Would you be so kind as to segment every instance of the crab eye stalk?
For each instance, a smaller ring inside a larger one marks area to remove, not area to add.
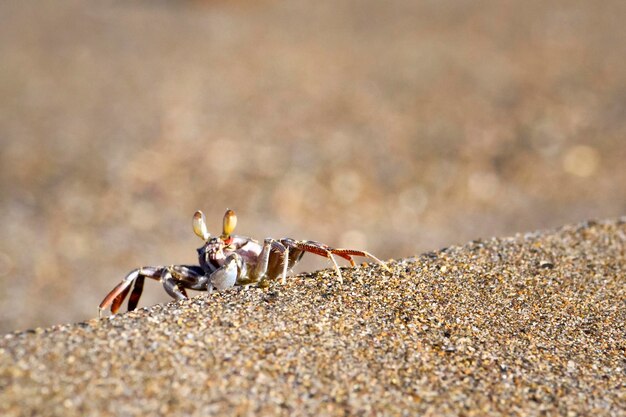
[[[226,240],[234,230],[236,226],[237,222],[237,218],[235,212],[232,210],[228,209],[224,215],[223,224],[223,232],[221,237]]]
[[[192,221],[194,233],[199,237],[205,241],[206,241],[210,238],[210,234],[208,231],[206,224],[206,220],[204,214],[200,211],[196,211],[193,217],[193,221]]]

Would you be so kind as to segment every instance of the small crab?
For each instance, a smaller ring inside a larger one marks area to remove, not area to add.
[[[129,293],[128,312],[135,309],[142,293],[145,277],[162,282],[167,293],[175,299],[188,299],[186,289],[210,292],[214,289],[220,290],[236,286],[262,283],[280,278],[285,285],[288,272],[298,263],[306,252],[326,257],[332,261],[340,283],[344,282],[340,270],[333,254],[345,259],[355,266],[352,256],[369,257],[389,271],[385,263],[366,251],[349,249],[336,249],[315,241],[297,241],[290,238],[274,239],[268,238],[261,243],[249,237],[233,235],[237,220],[234,210],[227,210],[224,216],[222,234],[218,236],[212,236],[208,231],[204,214],[199,210],[193,215],[193,229],[195,234],[205,242],[203,246],[197,250],[199,258],[199,265],[147,266],[132,270],[115,288],[108,293],[99,306],[99,317],[108,307],[114,315]]]

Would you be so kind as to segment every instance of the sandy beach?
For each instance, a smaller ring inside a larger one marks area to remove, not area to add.
[[[143,309],[98,320],[9,334],[0,339],[0,413],[4,416],[265,415],[336,415],[517,416],[562,415],[626,416],[626,218],[565,226],[557,230],[482,240],[389,262],[392,274],[372,264],[342,269],[345,282],[340,286],[332,269],[292,277],[285,286],[276,283],[267,288],[241,288]]]

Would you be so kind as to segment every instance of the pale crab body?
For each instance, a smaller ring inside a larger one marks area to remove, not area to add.
[[[153,279],[161,282],[166,292],[175,299],[187,299],[186,289],[210,292],[214,289],[221,290],[236,286],[255,284],[280,279],[284,285],[288,273],[301,259],[305,252],[313,253],[330,259],[335,267],[339,281],[343,282],[342,275],[334,255],[345,259],[355,266],[352,256],[370,257],[387,269],[385,263],[369,253],[361,250],[332,248],[324,244],[313,241],[299,241],[289,238],[275,239],[267,238],[261,243],[249,237],[232,235],[237,221],[235,213],[231,210],[226,210],[223,221],[223,233],[219,236],[211,236],[207,229],[204,215],[200,210],[195,213],[193,219],[194,233],[206,243],[198,249],[198,265],[147,266],[133,270],[112,290],[106,296],[99,306],[99,315],[109,307],[112,313],[116,313],[129,293],[128,310],[135,310],[142,292],[145,278]]]

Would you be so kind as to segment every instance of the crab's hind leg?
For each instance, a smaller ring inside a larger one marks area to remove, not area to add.
[[[382,261],[370,253],[365,251],[349,249],[344,249],[341,248],[337,249],[330,249],[332,253],[343,258],[349,260],[352,266],[357,266],[352,258],[352,256],[368,257],[372,259],[380,265],[386,270],[390,272],[391,271],[384,261]]]
[[[280,241],[288,248],[293,248],[300,251],[316,254],[330,259],[333,264],[338,276],[339,282],[343,284],[343,278],[338,265],[333,255],[334,253],[330,247],[321,243],[313,241],[297,241],[287,238]],[[349,260],[352,262],[348,254],[340,253],[336,255]]]

